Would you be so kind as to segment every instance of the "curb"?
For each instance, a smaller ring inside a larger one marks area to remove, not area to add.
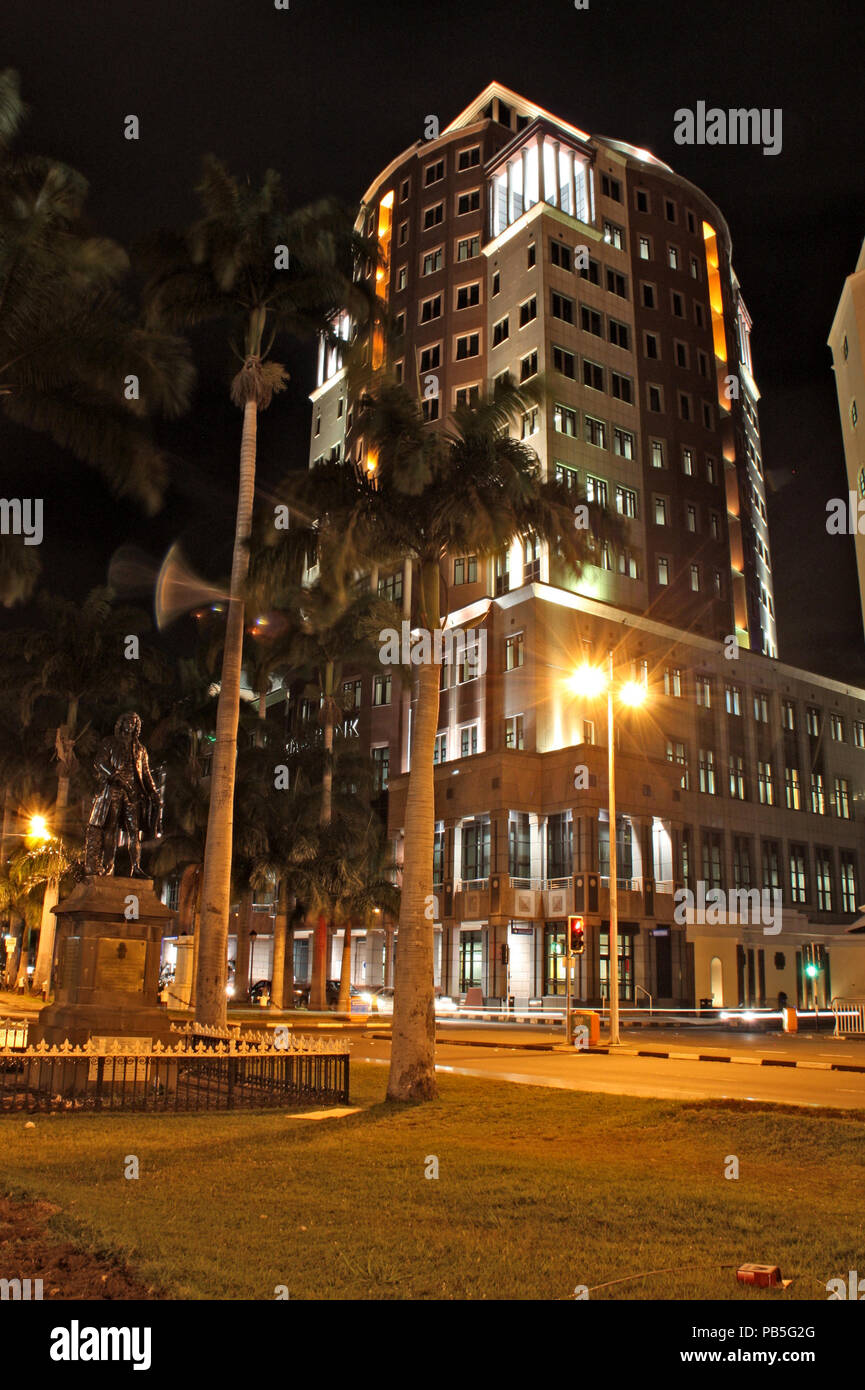
[[[762,1056],[713,1055],[711,1054],[649,1049],[622,1049],[616,1048],[616,1055],[620,1055],[706,1062],[714,1062],[795,1069],[865,1073],[865,1065],[830,1062],[821,1062]]]

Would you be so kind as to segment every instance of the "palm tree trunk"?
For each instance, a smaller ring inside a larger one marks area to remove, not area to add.
[[[350,917],[345,917],[343,925],[344,929],[341,962],[340,981],[338,1003],[338,1013],[350,1013],[351,1003],[350,995],[351,973],[352,922]]]
[[[57,904],[59,896],[59,884],[55,879],[46,883],[43,899],[39,939],[33,981],[33,987],[35,991],[41,990],[43,983],[50,982],[53,961],[57,919],[51,909]]]
[[[60,834],[63,828],[64,814],[65,810],[68,805],[71,767],[67,764],[58,764],[58,778],[54,834]],[[79,700],[76,696],[68,701],[67,709],[66,722],[59,731],[64,741],[72,742],[76,730]]]
[[[313,938],[313,964],[310,991],[310,1010],[323,1010],[326,1006],[326,976],[328,945],[328,936],[327,923],[324,913],[318,912]]]
[[[395,979],[391,1056],[387,1095],[390,1100],[427,1100],[436,1098],[432,883],[435,814],[433,756],[438,722],[440,673],[437,665],[430,661],[418,666],[418,699],[412,735],[411,762],[406,804],[402,888]],[[421,572],[421,617],[431,634],[440,621],[438,559],[424,563]]]
[[[288,903],[287,881],[284,876],[279,885],[276,914],[274,921],[273,954],[270,1004],[272,1009],[281,1010],[285,1008],[285,980],[286,944]],[[292,1001],[290,994],[288,1008]]]
[[[196,1001],[198,965],[200,947],[201,929],[202,872],[202,865],[197,865],[196,869],[194,907],[192,927],[193,935],[193,954],[192,973],[189,1008],[194,1011]]]
[[[253,399],[244,404],[238,499],[229,604],[213,752],[202,896],[201,929],[196,997],[196,1020],[207,1025],[224,1025],[226,1020],[226,980],[234,799],[244,620],[243,586],[248,570],[247,540],[250,533],[254,499],[258,405]]]

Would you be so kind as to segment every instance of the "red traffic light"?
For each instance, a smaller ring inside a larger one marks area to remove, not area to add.
[[[580,955],[584,953],[585,947],[585,924],[582,916],[570,915],[568,919],[568,930],[569,952],[573,955]]]

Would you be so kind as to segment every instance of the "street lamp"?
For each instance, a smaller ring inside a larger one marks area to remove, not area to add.
[[[52,837],[46,818],[39,814],[35,814],[30,817],[27,834],[28,839],[38,842],[48,842]]]
[[[615,778],[615,718],[613,654],[611,650],[608,655],[607,670],[585,664],[578,668],[569,680],[569,686],[575,693],[587,698],[595,698],[606,689],[608,709],[609,856],[609,963],[610,1045],[620,1044],[619,1024],[618,933],[618,883]],[[618,698],[626,706],[636,708],[643,704],[648,694],[645,684],[629,678],[618,688]]]

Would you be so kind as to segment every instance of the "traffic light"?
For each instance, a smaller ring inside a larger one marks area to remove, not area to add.
[[[583,917],[572,915],[568,917],[568,931],[569,953],[573,955],[583,955],[585,948],[585,930]]]

